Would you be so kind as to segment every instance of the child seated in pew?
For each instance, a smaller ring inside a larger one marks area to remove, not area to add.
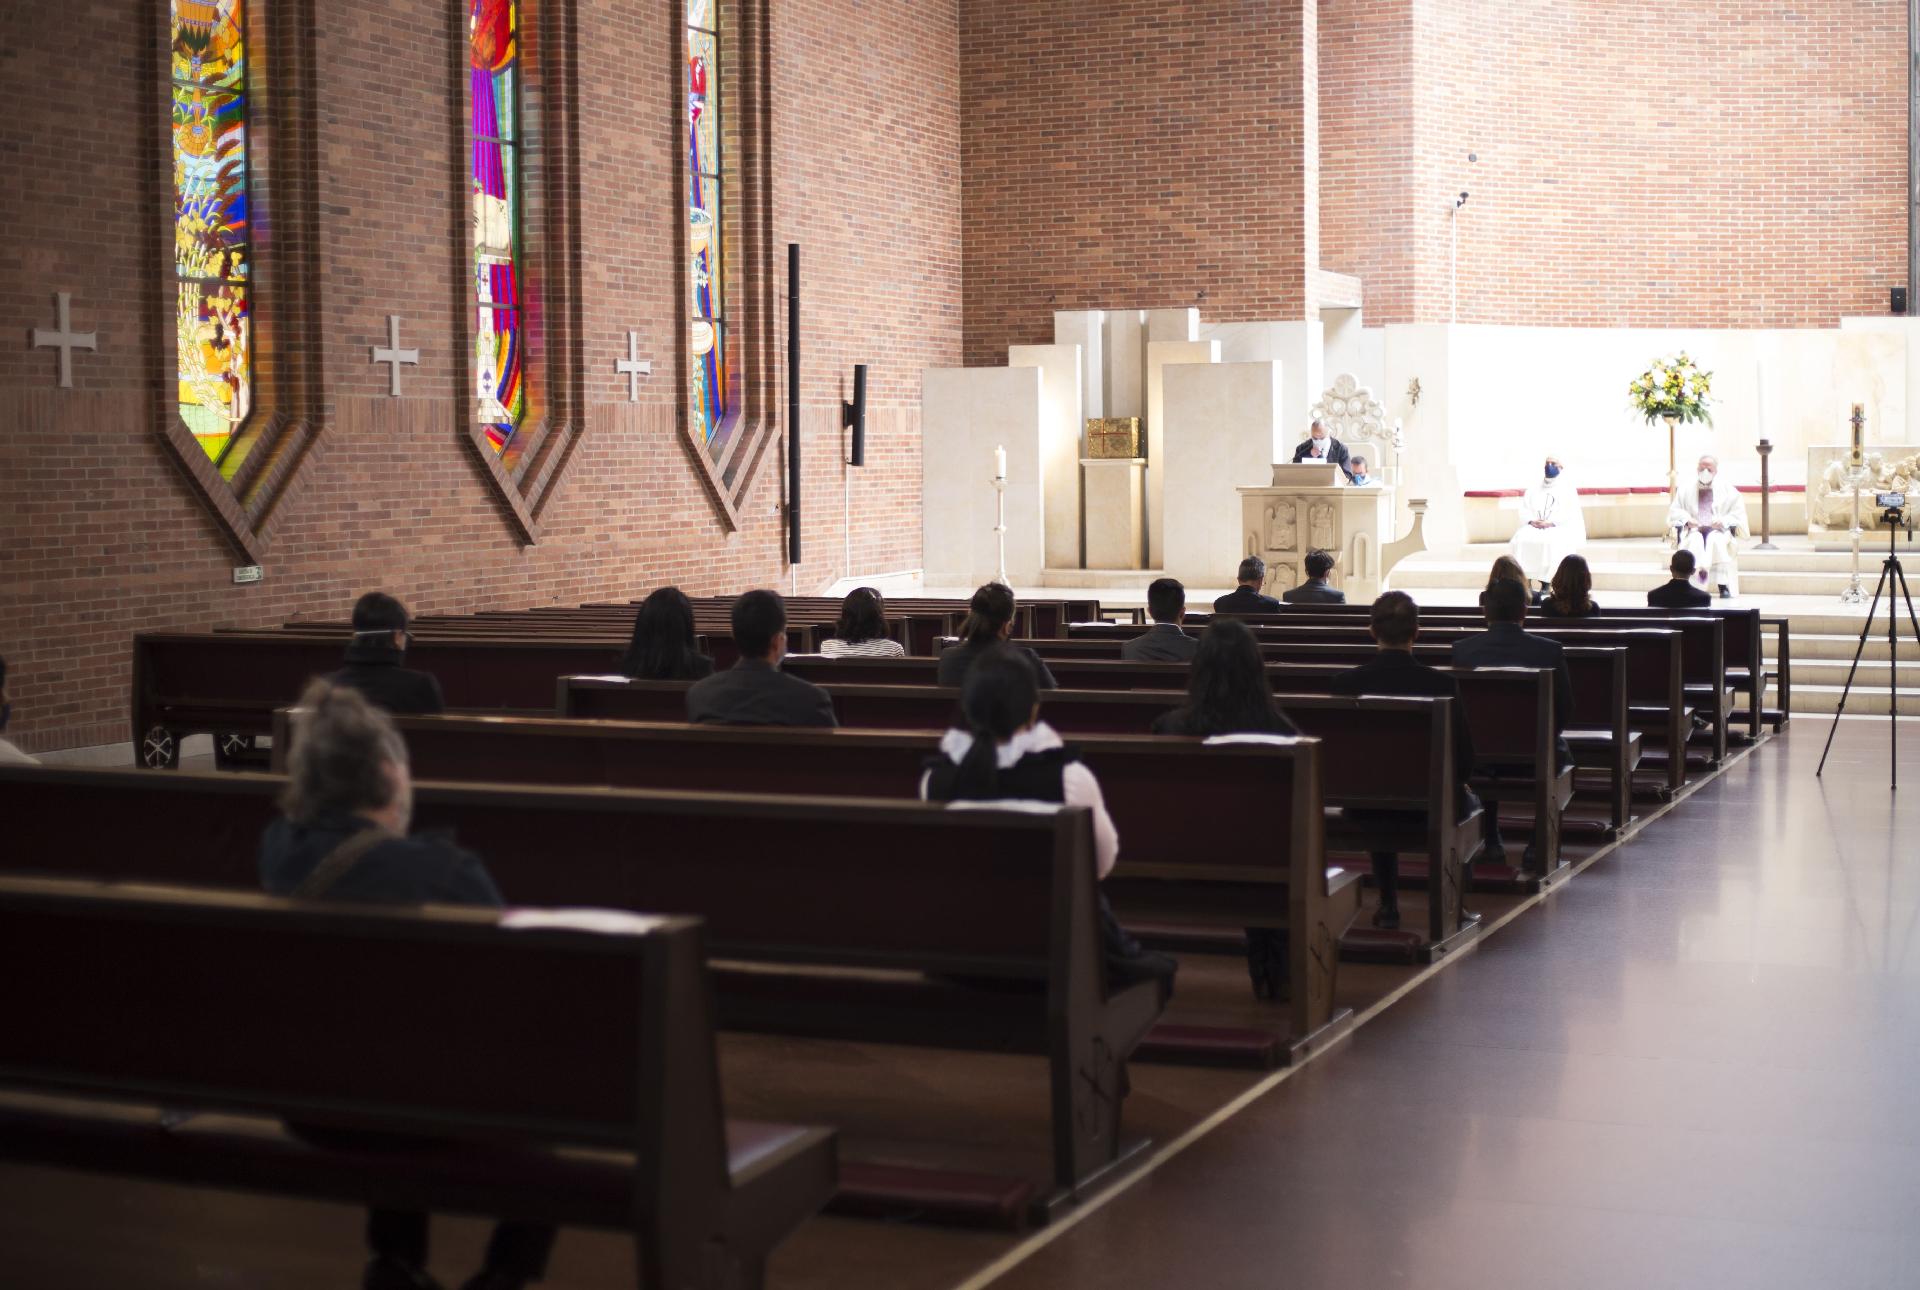
[[[1154,734],[1208,737],[1249,733],[1290,736],[1299,734],[1274,697],[1253,629],[1238,619],[1215,618],[1203,634],[1191,665],[1185,705],[1156,717],[1150,728]],[[1248,968],[1256,996],[1267,1000],[1286,996],[1287,939],[1283,929],[1246,928]]]
[[[406,747],[389,718],[352,689],[320,679],[310,683],[295,714],[288,782],[280,802],[284,815],[267,826],[258,859],[262,886],[270,893],[295,898],[378,904],[438,903],[500,906],[500,894],[479,859],[446,840],[409,836],[412,790]],[[427,1273],[428,1215],[414,1211],[372,1210],[365,1230],[371,1257],[361,1281],[365,1290],[430,1290],[437,1285]],[[546,1224],[505,1220],[496,1226],[482,1270],[465,1284],[467,1290],[512,1290],[542,1277],[556,1231]],[[326,1126],[289,1124],[289,1128],[315,1145],[353,1152],[432,1149],[433,1143]]]
[[[1089,807],[1092,815],[1097,877],[1106,878],[1118,857],[1119,841],[1096,778],[1052,728],[1039,718],[1039,690],[1034,672],[1023,655],[1004,649],[987,652],[974,663],[963,685],[960,708],[967,729],[949,729],[942,738],[939,753],[928,759],[918,795],[926,801],[1037,801]],[[1153,979],[1161,982],[1165,998],[1178,965],[1171,957],[1146,950],[1121,928],[1102,895],[1100,902],[1104,958],[1110,983],[1118,986]]]
[[[970,599],[968,614],[961,627],[961,643],[946,650],[939,658],[936,675],[937,683],[942,686],[962,686],[974,662],[991,651],[1016,652],[1026,660],[1039,689],[1055,689],[1058,685],[1047,666],[1029,647],[1006,644],[1012,630],[1016,607],[1015,596],[1011,589],[1000,583],[988,583],[977,589]]]
[[[1404,591],[1384,593],[1372,605],[1369,630],[1378,648],[1375,658],[1336,676],[1331,685],[1332,694],[1347,696],[1380,696],[1451,697],[1455,716],[1451,724],[1456,808],[1459,817],[1469,815],[1481,805],[1466,783],[1476,763],[1471,735],[1460,709],[1460,691],[1455,678],[1415,659],[1411,650],[1420,630],[1417,604]],[[1370,853],[1373,874],[1380,893],[1380,905],[1373,921],[1377,929],[1398,930],[1398,854],[1388,851]]]
[[[843,602],[833,637],[820,643],[819,650],[824,657],[896,658],[905,656],[905,646],[889,637],[883,599],[876,589],[862,587],[848,593]]]
[[[713,673],[713,661],[697,650],[693,607],[688,597],[676,587],[662,587],[651,592],[636,612],[629,648],[620,666],[623,674],[638,680],[698,680]]]

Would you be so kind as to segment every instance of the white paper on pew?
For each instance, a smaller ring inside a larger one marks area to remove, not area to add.
[[[1499,665],[1495,666],[1479,666],[1469,669],[1476,672],[1495,672],[1532,674],[1547,669],[1514,665]]]
[[[1065,804],[1028,799],[995,799],[991,800],[955,800],[945,804],[948,810],[1009,810],[1041,815],[1053,815],[1066,808]]]
[[[623,674],[577,674],[569,678],[575,680],[598,682],[631,682],[634,678]]]
[[[580,907],[576,908],[516,908],[503,911],[497,925],[506,930],[569,930],[611,935],[642,935],[651,933],[663,925],[665,919],[618,910]]]
[[[1303,737],[1266,733],[1248,733],[1219,734],[1203,740],[1203,746],[1214,746],[1242,744],[1281,746],[1292,746],[1302,742]]]

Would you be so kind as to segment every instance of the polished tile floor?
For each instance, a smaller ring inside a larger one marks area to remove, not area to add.
[[[1813,776],[1829,723],[1805,718],[1357,1034],[995,1281],[996,1290],[1119,1285],[1142,1287],[1564,1287],[1913,1287],[1920,1275],[1920,844],[1920,723],[1899,729],[1908,788],[1890,793],[1886,721],[1844,721],[1823,779]]]

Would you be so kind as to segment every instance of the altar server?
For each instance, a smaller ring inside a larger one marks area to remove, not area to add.
[[[1718,482],[1718,459],[1710,454],[1699,457],[1695,482],[1682,484],[1673,497],[1668,518],[1669,529],[1677,536],[1678,548],[1693,553],[1697,568],[1694,578],[1701,587],[1716,585],[1722,600],[1738,594],[1736,538],[1750,535],[1743,497],[1734,486]]]
[[[1545,459],[1541,483],[1525,491],[1521,506],[1521,523],[1510,543],[1511,553],[1521,566],[1530,583],[1545,585],[1566,555],[1577,553],[1586,541],[1586,529],[1577,491],[1564,475],[1560,458],[1551,454]]]

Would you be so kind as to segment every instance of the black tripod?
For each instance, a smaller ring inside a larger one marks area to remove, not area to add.
[[[1890,763],[1891,787],[1897,790],[1898,687],[1897,682],[1897,616],[1893,598],[1896,588],[1905,605],[1916,639],[1920,643],[1920,618],[1916,618],[1915,611],[1901,564],[1895,552],[1895,536],[1900,526],[1901,507],[1891,507],[1879,517],[1889,527],[1889,554],[1883,566],[1829,735],[1816,775],[1821,775],[1849,695],[1883,592],[1888,600]]]

